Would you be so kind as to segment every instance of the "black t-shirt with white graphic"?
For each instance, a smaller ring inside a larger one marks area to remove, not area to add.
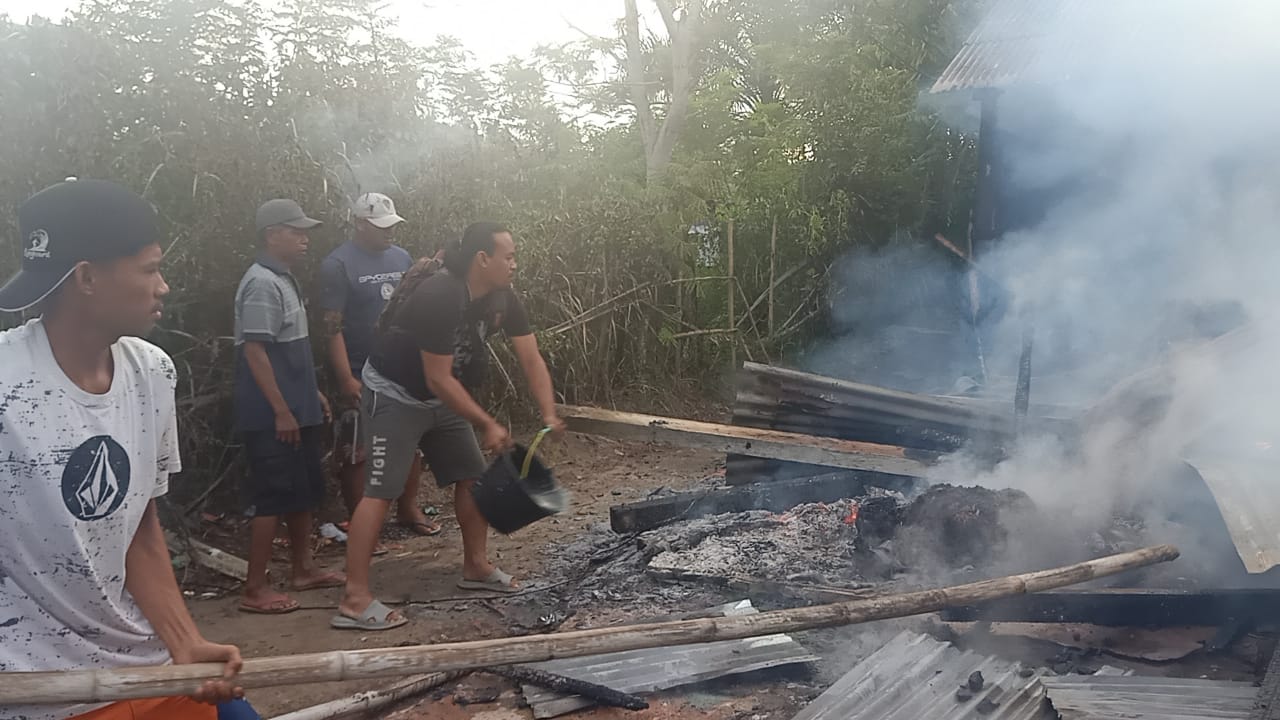
[[[423,281],[397,310],[387,331],[376,333],[369,361],[383,377],[401,386],[413,397],[425,401],[434,398],[426,385],[420,352],[453,356],[453,375],[473,394],[483,385],[488,369],[487,338],[500,331],[510,338],[531,335],[527,314],[515,293],[509,289],[497,290],[473,302],[465,282],[442,269]]]

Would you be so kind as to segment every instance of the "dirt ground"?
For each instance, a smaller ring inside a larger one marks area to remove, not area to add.
[[[678,491],[703,484],[723,474],[723,456],[699,451],[639,445],[573,434],[540,450],[572,497],[571,509],[563,515],[538,522],[511,536],[493,536],[490,552],[499,565],[532,586],[559,580],[550,591],[502,601],[456,589],[461,543],[452,511],[452,494],[425,482],[420,503],[437,508],[444,533],[432,538],[417,537],[390,523],[383,534],[392,551],[374,561],[374,585],[384,603],[400,607],[413,622],[384,634],[329,629],[341,590],[333,589],[296,594],[303,609],[284,616],[248,615],[237,611],[239,597],[224,578],[189,570],[184,573],[196,620],[210,639],[238,644],[247,657],[485,639],[644,620],[656,613],[703,609],[734,598],[706,599],[702,589],[676,584],[631,582],[639,570],[617,555],[640,552],[607,531],[610,505],[643,499],[661,488]],[[913,618],[794,635],[797,641],[824,659],[809,674],[792,675],[779,668],[648,696],[650,709],[637,712],[593,708],[571,715],[584,720],[760,720],[790,717],[860,659],[902,629],[933,632],[931,619]],[[1160,633],[1158,637],[1119,636],[1084,644],[1096,650],[1071,651],[1099,629],[1038,628],[1010,637],[979,625],[938,629],[962,648],[1018,660],[1034,667],[1125,665],[1113,652],[1099,654],[1096,648],[1133,645],[1137,656],[1146,658],[1153,649],[1170,657],[1142,663],[1140,674],[1252,680],[1270,655],[1271,644],[1246,643],[1228,653],[1199,654],[1170,662],[1202,646],[1215,629],[1199,628]],[[477,673],[379,715],[396,720],[521,720],[531,717],[509,681]],[[919,521],[943,534],[927,543],[956,549],[955,544],[983,547],[996,540],[985,525],[995,506],[1020,505],[1021,498],[989,490],[963,494],[941,485],[927,495],[939,502],[936,514],[962,524],[954,527],[927,517]],[[250,692],[250,699],[265,718],[383,686],[391,681],[360,681],[264,689]],[[242,555],[245,541],[242,518],[208,516],[200,536],[213,545]],[[842,529],[852,516],[860,531],[874,536],[877,501],[861,498],[863,514],[851,515],[839,503],[819,508],[827,519]],[[323,566],[341,569],[343,546],[330,543],[317,551]],[[565,565],[596,563],[597,557],[610,557],[590,575],[565,575]],[[279,584],[287,579],[287,550],[280,548],[272,571]],[[971,498],[972,512],[954,512],[952,496]],[[932,505],[918,503],[893,511],[925,513]],[[576,603],[547,600],[563,593]],[[766,610],[770,599],[752,596]]]
[[[298,612],[280,616],[250,615],[237,611],[238,595],[233,592],[216,598],[192,600],[194,617],[210,640],[237,643],[246,657],[254,657],[385,646],[483,639],[507,636],[507,623],[499,610],[473,599],[454,586],[459,573],[460,538],[452,510],[452,494],[424,481],[421,503],[439,508],[443,534],[428,538],[412,536],[397,527],[389,527],[385,537],[392,551],[374,561],[374,587],[387,604],[414,602],[406,611],[413,622],[383,634],[333,630],[327,625],[341,593],[337,588],[296,594],[303,606]],[[594,437],[570,434],[560,442],[547,442],[541,451],[573,498],[570,511],[558,517],[540,521],[510,536],[494,536],[490,551],[499,565],[528,584],[536,584],[548,548],[608,519],[609,505],[641,499],[659,487],[684,489],[721,470],[722,457],[698,451],[628,444]],[[251,692],[250,699],[264,718],[370,689],[382,683],[365,681],[267,689]],[[644,713],[626,715],[641,720],[674,717],[718,718],[731,716],[735,711],[712,705],[705,709],[690,708],[678,700],[663,700]],[[494,715],[495,705],[455,706],[447,699],[432,705],[431,713],[403,717],[475,718],[528,717],[524,715]],[[324,566],[341,569],[343,561],[341,545],[322,548],[317,555]],[[235,536],[226,536],[226,519],[222,528],[209,528],[206,540],[231,551]],[[272,572],[281,583],[288,569],[284,549],[280,549]],[[602,711],[581,716],[607,718],[614,716]]]

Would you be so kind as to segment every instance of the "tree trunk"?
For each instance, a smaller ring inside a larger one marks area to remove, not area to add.
[[[695,82],[694,64],[697,47],[698,31],[702,20],[703,0],[693,0],[685,7],[683,16],[677,21],[670,0],[654,0],[667,29],[671,51],[670,85],[666,88],[670,99],[660,124],[655,118],[651,106],[651,97],[644,72],[643,54],[639,31],[639,16],[635,0],[624,0],[624,39],[627,55],[627,79],[645,152],[647,183],[659,182],[665,176],[687,118]]]

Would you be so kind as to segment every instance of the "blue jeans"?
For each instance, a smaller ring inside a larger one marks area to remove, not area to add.
[[[237,699],[217,705],[218,716],[218,720],[261,720],[260,716],[252,707],[248,702],[242,699]]]

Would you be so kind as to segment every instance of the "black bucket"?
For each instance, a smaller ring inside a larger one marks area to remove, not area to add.
[[[517,444],[514,449],[498,456],[472,488],[472,494],[481,513],[494,529],[504,534],[510,534],[538,520],[562,512],[568,505],[568,493],[556,483],[551,471],[535,455],[531,461],[527,478],[520,479],[520,470],[528,451],[524,446]]]

